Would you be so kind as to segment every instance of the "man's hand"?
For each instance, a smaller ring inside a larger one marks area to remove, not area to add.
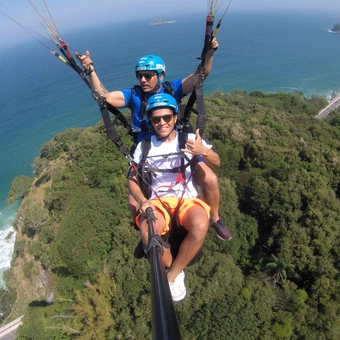
[[[93,62],[92,61],[90,57],[90,52],[88,51],[86,51],[85,55],[77,54],[79,53],[75,52],[75,55],[78,60],[79,60],[87,75],[93,72],[94,70]]]
[[[181,149],[182,152],[186,152],[189,153],[193,155],[200,155],[204,156],[206,153],[208,148],[207,147],[203,145],[201,135],[200,137],[199,129],[197,129],[196,132],[196,139],[194,140],[188,139],[186,142],[186,147],[185,149]]]
[[[154,214],[156,211],[154,204],[151,201],[147,200],[146,200],[144,201],[140,204],[140,210],[139,208],[140,214],[141,214],[145,216],[146,216],[146,212],[147,208],[151,207],[153,211]]]
[[[211,40],[210,48],[208,49],[215,51],[218,49],[219,45],[217,40],[215,39],[217,38],[213,38],[212,42]]]

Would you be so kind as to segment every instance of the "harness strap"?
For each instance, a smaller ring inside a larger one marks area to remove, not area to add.
[[[196,126],[200,133],[201,137],[203,136],[203,132],[205,125],[206,119],[204,102],[203,91],[203,82],[200,82],[195,85],[196,100],[197,106],[198,111],[197,124]]]
[[[119,121],[123,124],[124,128],[126,128],[128,132],[128,134],[132,135],[132,126],[131,124],[122,113],[117,108],[110,104],[111,103],[106,102],[107,108],[111,113],[115,115],[115,117],[119,119]]]
[[[180,167],[173,168],[169,169],[158,169],[160,168],[154,169],[148,169],[153,173],[174,173],[183,174],[181,165]],[[191,166],[192,159],[189,160],[189,163],[185,164],[184,167],[184,171],[187,167]]]
[[[203,93],[203,81],[198,81],[195,85],[194,91],[192,92],[186,105],[184,109],[183,117],[181,122],[183,126],[190,126],[190,121],[191,112],[194,112],[197,116],[196,128],[199,129],[201,137],[203,136],[203,132],[205,125],[206,120],[204,100]],[[192,109],[196,101],[197,106],[197,110]],[[201,77],[200,75],[197,77]]]
[[[72,55],[68,49],[68,44],[67,44],[62,40],[59,37],[59,44],[56,44],[56,45],[61,52],[68,61],[69,63],[68,65],[72,67],[79,75],[86,84],[91,91],[93,91],[92,85],[90,83],[86,77],[86,75],[84,71],[80,68],[74,59]]]
[[[114,127],[114,125],[111,120],[109,114],[108,105],[105,98],[99,95],[98,92],[94,91],[93,96],[99,106],[102,116],[108,137],[110,138],[123,154],[131,165],[131,161],[132,162],[130,154],[128,150],[123,143]],[[111,109],[112,107],[117,113],[116,120],[120,117],[125,117],[121,114],[119,110],[115,108],[111,105]]]

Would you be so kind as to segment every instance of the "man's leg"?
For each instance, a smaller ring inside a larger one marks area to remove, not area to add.
[[[184,215],[182,221],[183,226],[188,229],[188,234],[182,242],[177,256],[170,268],[168,272],[168,281],[173,282],[178,275],[190,262],[198,252],[202,246],[208,229],[208,217],[207,213],[202,206],[198,205],[194,205],[187,210]]]
[[[136,218],[139,213],[139,205],[137,201],[135,200],[131,194],[130,192],[128,195],[128,205],[132,220],[135,221]]]
[[[155,226],[156,232],[160,235],[162,235],[163,230],[167,229],[166,228],[166,222],[163,214],[156,208],[155,217],[156,217]],[[141,215],[140,226],[140,232],[143,244],[146,249],[147,246],[149,237],[148,234],[148,225],[146,217],[142,216]],[[163,256],[163,260],[166,267],[168,268],[171,266],[172,262],[172,257],[171,253],[170,248],[167,248],[163,247],[164,251]]]
[[[218,237],[223,240],[229,240],[232,238],[232,234],[228,227],[224,225],[223,221],[219,215],[220,194],[217,177],[213,171],[207,166],[205,162],[199,162],[197,166],[198,183],[202,189],[203,199],[211,208],[211,227],[215,229]]]
[[[138,202],[134,199],[130,192],[129,191],[128,198],[128,205],[130,213],[133,223],[134,221],[134,226],[137,230],[138,228],[135,223],[136,218],[139,213],[139,206]],[[134,257],[138,259],[144,258],[145,256],[142,241],[139,241],[137,245],[134,250]]]
[[[211,207],[210,217],[211,215],[212,220],[219,220],[219,212],[220,194],[217,177],[210,167],[208,167],[205,162],[199,162],[197,165],[197,172],[199,183],[198,183],[201,187],[204,201]]]

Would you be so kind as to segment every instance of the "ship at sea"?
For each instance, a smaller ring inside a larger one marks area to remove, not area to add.
[[[156,19],[149,23],[149,26],[156,25],[167,24],[171,24],[177,22],[173,20],[169,21],[164,20],[160,19]]]

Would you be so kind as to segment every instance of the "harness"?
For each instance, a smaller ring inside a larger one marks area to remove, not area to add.
[[[147,125],[146,102],[146,98],[140,86],[136,85],[132,88],[130,98],[127,106],[131,111],[132,116],[134,113],[133,95],[137,89],[141,95],[141,103],[138,115],[142,122],[140,128],[133,128],[132,125],[121,112],[110,104],[106,102],[105,98],[93,95],[99,106],[102,116],[106,131],[108,136],[128,160],[131,165],[131,156],[137,143],[137,135],[141,132],[146,134],[152,131],[151,127]],[[180,104],[181,100],[178,103],[179,110],[176,128],[179,134],[179,140],[185,140],[181,143],[184,147],[187,134],[190,133],[195,133],[190,122],[191,113],[194,113],[198,116],[196,126],[200,131],[201,137],[203,133],[205,122],[205,113],[203,95],[203,81],[200,80],[195,86],[195,89],[192,93],[187,104]],[[121,140],[115,128],[118,120],[121,122],[126,129],[129,135],[133,136],[134,146],[129,152]],[[177,100],[175,92],[170,81],[165,81],[162,85],[164,89],[164,93],[170,94]],[[116,118],[112,121],[108,112],[111,112]],[[197,110],[192,107],[197,101]]]
[[[151,182],[152,184],[152,175],[157,176],[156,172],[157,173],[177,173],[176,183],[182,182],[186,184],[189,179],[186,179],[186,170],[190,165],[191,172],[191,176],[196,173],[196,169],[197,155],[190,159],[183,152],[177,153],[170,153],[162,155],[157,155],[157,157],[167,157],[175,155],[181,155],[181,164],[179,167],[168,169],[159,169],[159,168],[151,170],[148,166],[146,161],[151,147],[151,143],[150,139],[145,140],[141,141],[142,157],[140,162],[135,165],[137,172],[137,176],[139,180],[140,187],[145,197],[148,199],[151,197],[152,193]],[[178,135],[179,141],[179,145],[180,149],[185,148],[185,142],[184,135]],[[155,192],[156,197],[161,201],[161,200]]]
[[[179,167],[168,169],[149,169],[146,161],[151,147],[151,143],[150,139],[141,141],[142,155],[141,161],[137,164],[133,164],[137,172],[137,176],[141,190],[146,198],[149,199],[152,194],[152,189],[151,185],[152,181],[152,176],[157,176],[157,173],[178,173],[175,185],[180,182],[184,182],[184,190],[181,197],[179,199],[173,214],[171,214],[169,209],[163,202],[161,198],[154,192],[157,198],[167,212],[170,218],[169,231],[168,233],[162,236],[163,245],[171,250],[172,255],[175,259],[178,253],[180,245],[188,233],[187,229],[180,225],[178,217],[179,210],[183,201],[183,196],[185,192],[185,188],[187,183],[194,175],[196,171],[197,155],[190,159],[182,152],[162,155],[157,155],[157,157],[167,157],[173,155],[181,155],[181,164]],[[186,139],[183,133],[178,135],[180,149],[185,148]],[[192,260],[189,265],[196,263],[201,257],[203,253],[202,247]],[[186,170],[189,166],[191,170],[191,175],[188,179],[186,175]]]
[[[127,107],[131,110],[131,114],[133,117],[134,113],[134,109],[133,94],[138,90],[141,95],[141,102],[138,114],[139,119],[142,121],[141,126],[138,128],[132,128],[132,134],[134,141],[135,144],[137,144],[137,134],[142,132],[142,133],[146,134],[152,131],[152,130],[151,126],[147,126],[146,102],[147,100],[144,94],[140,85],[135,85],[131,90],[131,94]],[[162,85],[165,93],[172,95],[174,98],[176,97],[175,92],[170,82],[166,81],[162,83]]]

